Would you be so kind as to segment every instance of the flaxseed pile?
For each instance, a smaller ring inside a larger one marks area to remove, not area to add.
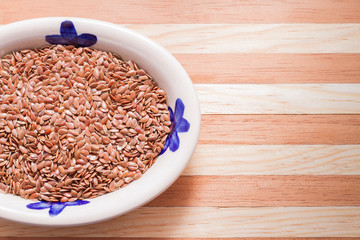
[[[0,191],[19,195],[24,198],[63,202],[95,197],[120,188],[139,178],[153,163],[163,148],[171,126],[165,91],[159,88],[150,76],[131,61],[126,62],[111,53],[87,48],[77,48],[70,46],[55,45],[33,50],[23,50],[4,56],[0,61]]]

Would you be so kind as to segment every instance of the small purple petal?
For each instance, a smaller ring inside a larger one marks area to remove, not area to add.
[[[50,207],[49,214],[52,217],[57,215],[63,211],[63,209],[67,206],[63,203],[52,203]]]
[[[73,40],[75,43],[74,45],[77,47],[81,46],[82,47],[89,47],[93,45],[97,42],[97,37],[95,35],[91,34],[83,33],[85,34],[82,34],[73,39]]]
[[[174,131],[172,135],[171,133],[170,139],[169,142],[170,140],[169,149],[173,152],[174,152],[179,148],[180,142],[178,135],[176,131]]]
[[[164,147],[160,153],[159,155],[161,155],[166,151],[169,146],[170,140],[170,136],[168,136],[165,143]]]
[[[44,202],[40,201],[42,202],[31,203],[27,205],[27,208],[32,209],[40,210],[43,209],[50,208],[51,204],[52,203],[46,202]]]
[[[46,41],[51,44],[68,44],[68,41],[63,38],[61,37],[63,36],[57,35],[47,35],[45,38]]]
[[[175,106],[175,117],[174,121],[175,119],[175,124],[179,124],[178,123],[183,118],[184,112],[185,107],[181,99],[179,97],[176,101]]]
[[[27,207],[31,209],[35,209],[37,210],[50,208],[49,213],[50,216],[52,217],[57,215],[62,212],[65,207],[69,206],[73,206],[82,205],[90,203],[89,201],[83,200],[76,200],[78,201],[70,202],[44,202],[44,201],[28,204]]]
[[[77,37],[77,33],[73,23],[70,21],[65,21],[61,23],[60,32],[61,36],[66,40],[69,41],[76,37]]]
[[[90,203],[89,201],[83,200],[76,200],[78,201],[70,202],[66,202],[65,205],[68,206],[75,206],[82,205]]]
[[[173,124],[174,122],[174,115],[173,111],[171,107],[168,107],[169,112],[170,116],[170,120]]]
[[[187,132],[189,130],[190,126],[190,124],[186,119],[182,118],[179,122],[176,122],[176,130],[174,131],[181,132]]]

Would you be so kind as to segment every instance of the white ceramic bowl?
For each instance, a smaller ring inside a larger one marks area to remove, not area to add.
[[[124,59],[131,59],[150,74],[167,93],[169,106],[175,111],[175,102],[181,100],[185,107],[183,116],[191,125],[187,132],[178,132],[180,143],[178,150],[173,152],[169,149],[157,159],[156,163],[138,180],[134,181],[127,186],[116,191],[91,200],[85,204],[63,205],[53,205],[41,202],[36,205],[28,205],[35,202],[9,194],[0,193],[0,217],[6,219],[29,224],[55,226],[67,226],[91,223],[111,218],[128,212],[148,202],[164,191],[178,178],[190,159],[197,143],[200,129],[200,112],[198,100],[192,83],[184,69],[174,57],[158,44],[140,34],[123,27],[110,23],[87,19],[71,18],[39,18],[13,23],[0,27],[0,57],[12,51],[27,48],[37,48],[50,44],[46,42],[46,35],[60,35],[60,25],[67,20],[72,22],[78,34],[88,33],[96,36],[97,41],[93,48],[110,51],[118,54]],[[181,110],[174,114],[181,114]],[[63,209],[59,214],[59,209]]]

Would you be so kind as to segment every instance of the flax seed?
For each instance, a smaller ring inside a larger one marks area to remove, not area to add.
[[[170,116],[167,107],[166,94],[147,73],[131,61],[124,61],[113,54],[89,48],[77,48],[72,46],[55,45],[37,50],[23,50],[4,56],[0,61],[0,86],[4,86],[0,92],[7,104],[0,105],[0,119],[4,119],[4,124],[0,121],[0,167],[6,171],[0,169],[0,191],[19,195],[24,198],[51,201],[71,202],[80,199],[96,197],[128,185],[131,181],[139,179],[154,162],[164,145],[168,134],[171,130]]]

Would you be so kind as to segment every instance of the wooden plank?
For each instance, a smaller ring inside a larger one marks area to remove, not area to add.
[[[328,238],[320,238],[322,237],[311,238],[305,237],[307,238],[297,238],[299,237],[293,238],[289,237],[277,238],[259,238],[253,239],[255,238],[230,237],[232,238],[225,238],[228,240],[328,240]],[[99,237],[68,237],[65,239],[70,240],[124,240],[134,240],[134,238],[128,237],[105,237],[107,238]],[[39,240],[48,239],[50,238],[42,237],[0,237],[0,240]],[[158,238],[138,237],[135,239],[144,240],[189,240],[189,238],[175,238],[164,237]],[[332,240],[358,240],[358,238],[344,237],[340,237],[342,238],[332,238]],[[190,238],[192,240],[208,240],[208,238]],[[59,237],[52,237],[51,240],[63,240],[63,238]],[[224,238],[211,238],[211,240],[224,240]]]
[[[124,26],[136,31],[149,37],[166,48],[169,51],[174,54],[209,53],[306,53],[360,53],[360,23],[348,24],[283,24],[124,24]]]
[[[238,84],[240,83],[250,84],[285,83],[360,83],[360,54],[309,54],[279,53],[275,54],[271,53],[255,53],[251,54],[233,53],[219,53],[217,54],[175,54],[175,57],[179,60],[186,70],[194,83]]]
[[[172,53],[278,53],[360,53],[360,24],[129,24],[124,26],[126,26],[149,37],[163,46]]]
[[[142,207],[128,214],[103,222],[79,227],[57,228],[41,227],[19,224],[0,219],[0,236],[52,237],[119,237],[183,237],[196,238],[223,237],[306,237],[355,237],[360,236],[360,207],[291,207],[287,208],[279,207],[249,208],[231,208],[197,207],[172,208],[164,207]]]
[[[195,86],[200,102],[202,114],[360,114],[360,84],[220,84],[197,84]]]
[[[199,141],[200,144],[225,144],[270,145],[280,145],[284,144],[301,145],[329,144],[330,145],[360,144],[360,115],[203,115]]]
[[[155,1],[145,0],[123,1],[109,0],[99,8],[96,0],[78,0],[76,1],[64,0],[60,2],[53,0],[48,1],[42,0],[35,0],[30,2],[25,0],[18,0],[15,2],[0,2],[0,19],[2,24],[29,18],[59,16],[74,16],[99,19],[119,23],[161,23],[165,22],[172,23],[278,23],[288,22],[303,23],[322,23],[326,22],[331,23],[354,23],[360,21],[360,3],[356,0],[339,1],[331,0],[314,1],[310,0],[294,1],[282,1],[270,0],[258,1],[254,0],[244,1],[233,1],[229,0],[219,1],[214,0],[180,1]]]
[[[317,206],[360,206],[360,188],[353,188],[360,185],[360,176],[335,176],[331,175],[323,176],[293,176],[288,176],[182,176],[166,191],[147,205],[153,207],[269,207],[267,206],[276,207]]]
[[[220,144],[212,145],[201,145],[197,146],[196,150],[191,160],[183,173],[183,175],[244,175],[360,175],[360,145],[224,145]]]

